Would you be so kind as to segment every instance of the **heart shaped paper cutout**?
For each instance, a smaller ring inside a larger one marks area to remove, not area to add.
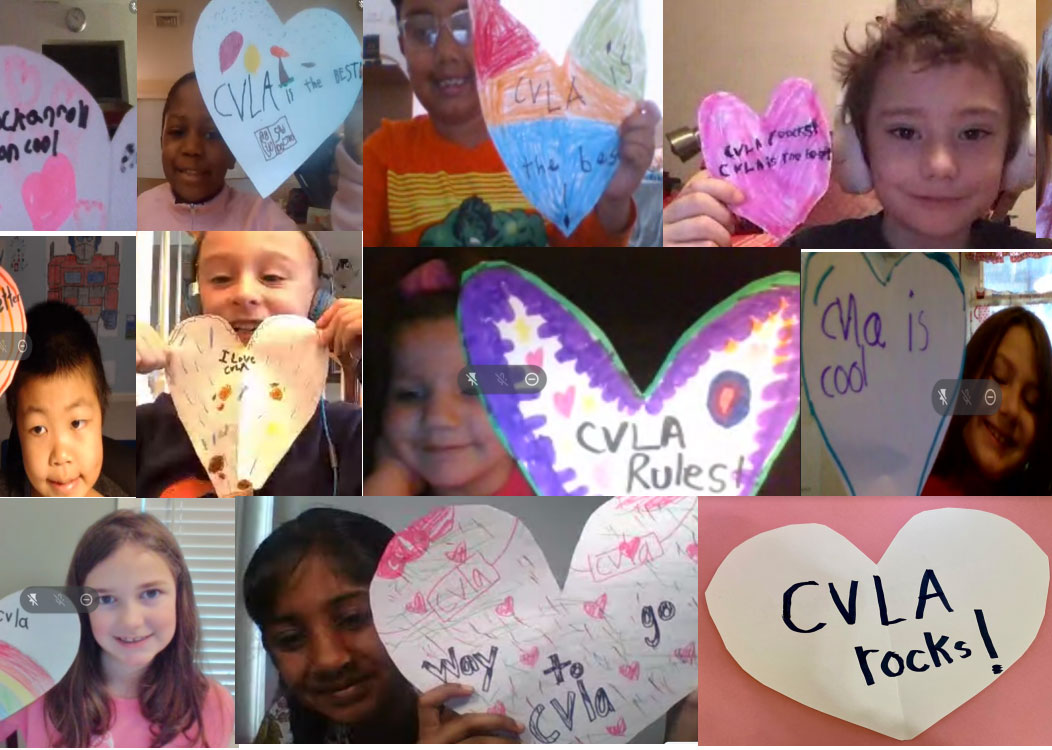
[[[967,314],[963,284],[950,256],[944,253],[865,254],[861,253],[813,253],[803,262],[803,390],[822,435],[849,492],[858,495],[920,495],[950,421],[935,410],[931,392],[938,380],[960,378],[963,371]],[[957,393],[947,394],[953,404]]]
[[[495,0],[471,0],[477,85],[483,113],[493,142],[518,187],[536,209],[568,237],[597,204],[619,164],[620,124],[643,95],[645,76],[645,44],[640,25],[638,0],[599,0],[576,33],[561,67],[539,44],[530,31]]]
[[[726,556],[705,591],[706,606],[728,650],[742,668],[761,683],[805,705],[900,740],[912,739],[987,687],[1023,655],[1033,641],[1044,618],[1049,582],[1049,558],[1025,531],[1002,517],[982,511],[948,508],[918,513],[903,526],[876,565],[849,541],[825,525],[809,524],[781,527],[750,538]],[[852,580],[858,583],[852,610]]]
[[[110,227],[116,229],[134,229],[137,224],[136,202],[137,194],[137,108],[132,108],[124,116],[111,142],[110,159],[110,189],[108,222]]]
[[[764,229],[780,242],[804,221],[828,188],[831,169],[832,145],[829,127],[816,91],[807,79],[792,78],[784,81],[775,89],[765,114],[760,118],[748,105],[732,94],[720,92],[709,95],[702,101],[698,111],[698,121],[705,166],[712,176],[724,179],[740,188],[747,200],[733,207],[734,212]]]
[[[113,229],[126,230],[135,229],[134,169],[131,175],[132,192],[120,191],[119,213],[111,203],[111,145],[102,111],[89,92],[57,63],[35,52],[11,46],[0,46],[0,116],[5,118],[0,134],[0,229],[48,231]],[[136,130],[134,118],[124,137],[134,142]],[[116,224],[110,214],[124,217]]]
[[[362,91],[362,52],[360,42],[347,22],[333,10],[314,8],[301,11],[283,24],[266,0],[212,0],[200,15],[194,32],[193,53],[195,71],[206,105],[226,143],[260,195],[269,196],[339,128]]]
[[[274,315],[263,320],[245,346],[225,318],[209,315],[198,315],[183,320],[170,335],[170,354],[167,369],[169,390],[180,419],[219,496],[251,495],[263,485],[317,410],[322,397],[328,369],[328,353],[320,341],[314,322],[295,315]]]
[[[32,608],[32,600],[22,603],[22,590],[0,598],[0,720],[4,720],[36,701],[61,680],[72,665],[79,649],[80,637],[80,619],[67,599],[68,612],[41,613],[27,610],[23,603]],[[32,591],[38,604],[43,604],[39,598],[47,593],[39,588]]]
[[[515,517],[491,507],[468,505],[439,508],[413,523],[390,542],[369,590],[374,622],[387,652],[401,672],[422,692],[447,681],[471,684],[477,691],[456,709],[462,712],[502,712],[527,726],[523,742],[625,742],[662,715],[697,686],[697,566],[685,551],[697,538],[697,499],[693,497],[631,497],[610,499],[594,512],[581,532],[562,591],[529,530]],[[447,553],[465,543],[468,555],[464,563],[450,561]],[[633,555],[628,556],[620,543],[639,539]]]
[[[20,343],[25,339],[26,323],[25,309],[21,297],[18,286],[6,269],[0,267],[0,394],[4,393],[9,386],[20,361],[19,357],[12,354],[19,350]],[[3,252],[0,250],[0,263],[3,259]]]
[[[507,263],[484,263],[465,273],[458,308],[459,323],[469,364],[520,365],[540,347],[548,385],[539,393],[481,394],[495,429],[538,495],[606,495],[656,491],[713,494],[754,494],[795,426],[799,413],[799,276],[785,272],[754,282],[711,309],[679,338],[651,385],[641,394],[603,332],[579,309],[536,277]]]

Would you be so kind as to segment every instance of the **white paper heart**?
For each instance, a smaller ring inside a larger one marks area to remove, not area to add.
[[[249,495],[262,486],[317,410],[324,388],[328,367],[328,353],[320,341],[315,324],[306,318],[290,315],[271,316],[262,321],[247,344],[243,346],[227,320],[210,314],[186,318],[172,332],[167,370],[169,390],[180,419],[219,496]]]
[[[482,396],[497,432],[539,495],[601,495],[652,492],[754,495],[797,422],[799,411],[799,277],[793,273],[778,274],[752,283],[713,308],[682,334],[651,384],[642,392],[628,375],[610,341],[587,315],[536,277],[507,263],[484,263],[466,273],[458,305],[460,326],[468,362],[475,365],[535,365],[544,369],[548,384],[538,393],[483,389]]]
[[[611,499],[594,512],[582,530],[562,592],[528,529],[513,516],[490,507],[468,505],[439,508],[410,525],[390,542],[369,591],[376,629],[396,666],[422,692],[445,682],[468,683],[477,689],[459,711],[506,713],[526,726],[523,742],[625,742],[663,714],[697,685],[697,498],[627,497]]]
[[[865,253],[812,253],[804,262],[801,293],[803,386],[807,401],[848,490],[855,495],[915,495],[921,493],[950,420],[932,407],[932,391],[938,379],[960,379],[964,361],[966,313],[963,285],[950,256],[944,253],[869,254]]]
[[[37,53],[11,46],[0,46],[0,228],[14,230],[60,231],[73,230],[135,229],[135,221],[114,224],[110,219],[111,186],[110,141],[101,109],[88,91],[57,63]],[[120,207],[120,212],[135,214],[135,197],[132,192],[129,203]],[[130,133],[134,139],[135,127],[133,122]]]
[[[41,613],[28,611],[21,605],[21,590],[0,598],[0,720],[5,719],[34,702],[55,685],[71,667],[79,648],[80,638],[80,619],[69,603],[69,612]]]
[[[260,194],[268,197],[338,128],[353,106],[362,88],[362,58],[360,42],[346,21],[334,11],[318,8],[300,11],[284,24],[265,0],[212,0],[200,15],[195,30],[193,44],[194,65],[203,98],[225,141]]]
[[[708,610],[730,654],[747,673],[767,686],[809,707],[901,740],[914,738],[991,684],[1029,649],[1043,621],[1049,584],[1049,559],[1028,534],[1009,520],[983,511],[948,508],[918,513],[903,526],[876,565],[840,534],[821,524],[784,526],[755,536],[729,552],[704,593]],[[854,612],[851,604],[852,582],[857,581]]]
[[[111,229],[118,230],[124,229],[133,230],[137,225],[136,199],[137,191],[137,108],[133,108],[125,114],[111,142],[110,153],[110,191],[108,224]]]

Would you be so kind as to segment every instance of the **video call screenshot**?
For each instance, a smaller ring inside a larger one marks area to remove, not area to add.
[[[0,453],[0,748],[249,747],[267,745],[625,744],[728,747],[921,745],[1052,746],[1052,618],[1049,613],[1052,522],[1052,0],[0,0]]]

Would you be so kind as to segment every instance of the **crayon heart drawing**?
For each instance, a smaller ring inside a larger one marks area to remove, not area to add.
[[[135,117],[111,144],[102,111],[90,93],[59,64],[39,54],[13,46],[0,46],[0,225],[0,229],[50,231],[135,230],[135,170],[130,173],[131,190],[113,189],[121,179],[117,153],[136,143]]]
[[[698,108],[698,122],[705,165],[711,176],[727,180],[742,190],[747,200],[732,207],[735,213],[759,226],[780,242],[804,221],[828,188],[831,168],[832,146],[829,127],[813,84],[804,79],[792,78],[784,81],[776,88],[764,116],[759,116],[734,94],[719,92],[707,96]]]
[[[301,11],[283,24],[266,0],[212,0],[199,17],[193,39],[194,65],[203,98],[225,142],[261,196],[269,196],[337,130],[361,93],[362,84],[362,53],[360,41],[343,17],[333,11],[316,7]]]
[[[26,351],[24,343],[19,345],[25,339],[26,323],[26,314],[17,284],[5,268],[0,267],[0,352]],[[10,385],[20,361],[20,357],[8,355],[0,357],[0,394],[4,393]],[[4,251],[0,251],[0,262],[3,261]]]
[[[626,742],[697,687],[697,564],[686,552],[689,545],[697,542],[697,497],[619,497],[603,503],[589,518],[580,534],[562,588],[529,530],[517,517],[488,506],[460,505],[437,508],[395,536],[382,558],[369,591],[376,630],[397,667],[421,692],[449,682],[470,684],[476,692],[456,707],[458,711],[503,713],[528,727],[521,738],[529,743]],[[450,559],[449,553],[459,545],[467,546],[463,563]]]
[[[1049,557],[1022,528],[1003,517],[979,510],[944,508],[917,513],[900,529],[878,562],[872,561],[851,542],[826,525],[808,524],[785,526],[756,535],[733,549],[718,567],[705,592],[706,607],[729,653],[743,670],[764,685],[814,709],[900,740],[911,740],[995,682],[1032,644],[1045,616],[1049,582]]]
[[[496,432],[538,495],[609,495],[659,491],[701,494],[755,494],[796,424],[799,413],[799,275],[785,272],[754,282],[714,307],[682,334],[647,390],[640,392],[603,332],[579,309],[536,277],[507,263],[483,263],[465,273],[457,313],[468,364],[521,365],[531,361],[544,369],[548,384],[538,393],[481,393]]]
[[[470,0],[474,39],[476,81],[483,112],[493,142],[520,190],[537,210],[568,237],[595,206],[620,164],[620,124],[643,95],[646,65],[644,40],[639,23],[639,0],[599,0],[573,38],[562,65],[558,65],[526,27],[501,6],[499,0]]]
[[[921,495],[950,420],[936,409],[932,395],[938,381],[948,379],[947,403],[956,403],[955,382],[963,373],[967,312],[963,284],[951,257],[944,253],[811,253],[804,262],[802,296],[802,389],[821,433],[848,491],[858,496]]]
[[[280,315],[264,318],[245,345],[225,319],[210,315],[198,315],[183,320],[170,335],[170,355],[167,369],[169,388],[176,410],[200,460],[220,497],[256,494],[315,413],[321,400],[328,371],[328,352],[320,342],[314,322],[298,316]]]
[[[40,597],[54,594],[38,588],[27,592],[34,598],[24,601],[21,590],[0,598],[0,720],[4,720],[33,703],[59,682],[72,665],[78,651],[80,642],[80,619],[67,599],[68,612],[43,613],[31,611],[35,603],[41,605]]]

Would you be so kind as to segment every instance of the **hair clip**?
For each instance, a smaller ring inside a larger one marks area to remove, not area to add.
[[[423,294],[450,291],[455,291],[457,287],[457,281],[445,261],[438,259],[433,259],[416,267],[404,276],[399,283],[399,290],[403,298],[408,299]]]

